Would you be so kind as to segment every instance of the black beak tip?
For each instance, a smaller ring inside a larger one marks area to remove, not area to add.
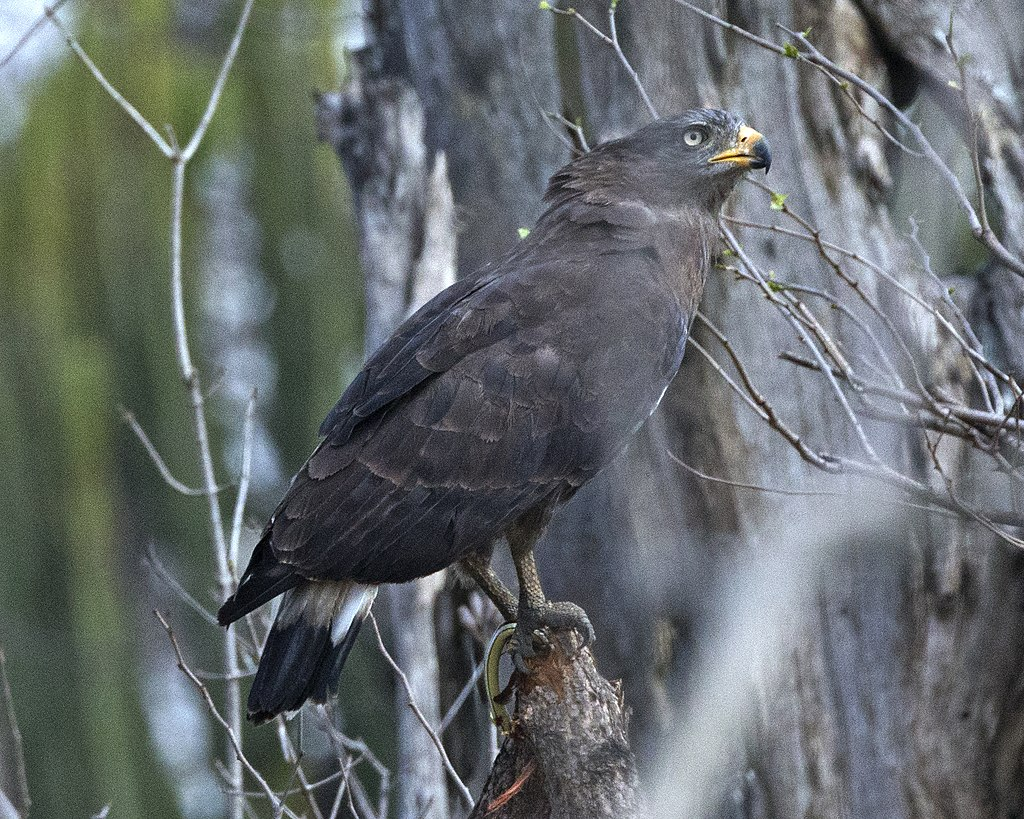
[[[754,147],[754,160],[750,166],[755,169],[764,169],[767,174],[770,169],[772,159],[770,148],[766,139],[763,138],[758,141]]]

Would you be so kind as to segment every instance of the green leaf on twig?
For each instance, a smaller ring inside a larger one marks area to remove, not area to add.
[[[785,56],[792,59],[796,59],[799,55],[799,51],[794,45],[790,43],[786,43],[783,47],[783,52]]]
[[[525,227],[521,227],[517,229],[518,235],[520,239],[525,239],[530,233],[530,229]]]
[[[785,209],[785,200],[788,198],[789,194],[784,194],[772,191],[770,195],[771,199],[770,207],[772,210],[781,211]]]

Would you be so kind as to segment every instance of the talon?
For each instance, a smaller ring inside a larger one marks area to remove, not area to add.
[[[549,651],[552,646],[552,637],[549,632],[556,633],[571,630],[578,633],[582,642],[578,649],[572,642],[567,649],[561,637],[558,638],[567,655],[573,655],[579,650],[592,644],[595,638],[595,633],[589,618],[581,607],[568,601],[556,603],[546,603],[539,607],[531,608],[520,607],[520,616],[512,638],[513,650],[513,661],[518,671],[525,674],[531,673],[527,661],[538,655]]]

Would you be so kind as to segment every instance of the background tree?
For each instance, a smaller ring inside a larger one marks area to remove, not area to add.
[[[538,553],[549,596],[581,602],[596,623],[598,668],[623,683],[642,780],[660,816],[1011,816],[1020,811],[1021,560],[1016,549],[1022,244],[1022,22],[1008,1],[951,9],[936,3],[765,0],[699,6],[665,0],[581,3],[568,15],[522,3],[454,3],[372,3],[361,24],[387,75],[405,83],[422,107],[425,167],[444,154],[456,211],[459,270],[472,269],[512,245],[537,214],[545,180],[582,137],[594,141],[628,132],[652,116],[637,83],[662,115],[702,104],[735,109],[773,141],[772,195],[749,184],[734,196],[721,266],[710,278],[699,325],[676,383],[631,450],[559,514]],[[168,499],[130,435],[118,436],[111,409],[122,394],[180,470],[189,465],[174,443],[188,434],[173,370],[162,269],[163,191],[147,209],[135,202],[162,171],[142,168],[131,127],[62,151],[53,121],[72,99],[100,107],[96,128],[121,122],[90,78],[69,64],[32,111],[45,121],[0,157],[6,195],[0,242],[14,298],[3,305],[5,382],[20,385],[1,401],[19,431],[2,439],[11,485],[2,631],[39,811],[87,811],[108,801],[155,816],[167,809],[146,753],[141,714],[174,689],[171,675],[152,672],[141,700],[130,669],[165,665],[172,653],[158,631],[129,637],[123,612],[147,607],[129,581],[144,541],[203,543],[193,501]],[[277,385],[256,372],[266,426],[255,503],[262,515],[343,381],[326,385],[319,374],[357,361],[354,298],[326,299],[323,294],[354,289],[352,240],[325,150],[314,156],[311,116],[301,93],[271,91],[296,63],[265,4],[210,137],[243,173],[219,177],[212,159],[192,192],[230,189],[254,216],[255,231],[211,215],[217,199],[188,200],[185,220],[233,226],[232,241],[189,244],[192,297],[217,278],[210,253],[246,246],[277,295],[269,357],[282,373]],[[386,766],[395,766],[389,716],[367,692],[393,679],[367,639],[350,665],[326,748],[351,762],[349,736],[365,735]],[[437,596],[440,715],[463,689],[480,651],[473,598],[458,590]],[[493,752],[475,694],[442,735],[455,767],[478,794]],[[189,77],[168,58],[166,71],[125,65],[120,78],[160,121],[199,116],[202,96],[174,112],[168,87]],[[225,340],[267,334],[262,318],[243,325],[223,321],[230,310],[207,295],[203,362],[236,377],[242,359]],[[273,760],[266,733],[246,732],[246,751],[277,789],[295,791],[292,765]],[[89,761],[96,773],[81,781],[46,774],[48,753],[58,745]],[[208,549],[174,555],[190,590],[208,604]],[[160,19],[182,40],[223,43],[230,17],[193,28],[167,12]],[[184,633],[199,665],[216,662],[216,633],[188,620]],[[64,156],[95,156],[83,184],[66,185]],[[239,402],[223,401],[225,442],[238,448]],[[71,654],[73,700],[38,681],[57,676]],[[982,349],[959,322],[958,307],[969,315]],[[311,5],[303,18],[314,32],[324,18]],[[325,765],[310,729],[312,767]],[[297,793],[288,809],[316,810]],[[862,478],[887,490],[865,496]],[[181,705],[164,712],[180,726]]]

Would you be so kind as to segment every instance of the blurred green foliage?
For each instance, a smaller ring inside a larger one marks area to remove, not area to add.
[[[191,417],[174,356],[169,289],[170,165],[69,53],[52,76],[32,87],[28,119],[18,139],[0,146],[0,458],[5,481],[0,497],[0,645],[5,646],[26,752],[35,816],[88,816],[110,803],[113,817],[178,816],[174,789],[147,727],[143,672],[149,667],[174,669],[169,644],[150,614],[152,581],[141,559],[150,541],[198,599],[214,608],[212,561],[204,498],[178,496],[166,486],[118,413],[119,404],[134,411],[175,474],[191,486],[200,484]],[[334,48],[345,10],[329,0],[260,0],[222,104],[188,178],[185,220],[185,269],[194,354],[208,386],[216,381],[201,318],[202,272],[211,233],[202,187],[214,156],[243,162],[249,179],[247,208],[258,224],[259,246],[253,257],[273,296],[273,310],[258,332],[278,368],[277,386],[261,384],[261,416],[280,452],[285,479],[314,445],[316,426],[362,355],[361,282],[346,186],[335,157],[315,139],[312,92],[339,84]],[[169,122],[183,142],[198,123],[241,4],[222,4],[216,18],[195,23],[199,0],[128,0],[74,8],[81,43],[117,88],[158,128]],[[217,669],[220,634],[178,609],[186,648],[199,667]],[[222,483],[231,483],[238,466],[220,456],[240,423],[213,394],[214,449]],[[283,485],[252,499],[250,512],[257,526]],[[250,733],[257,757],[271,758],[272,732]],[[215,735],[210,752],[221,753],[223,740]]]

